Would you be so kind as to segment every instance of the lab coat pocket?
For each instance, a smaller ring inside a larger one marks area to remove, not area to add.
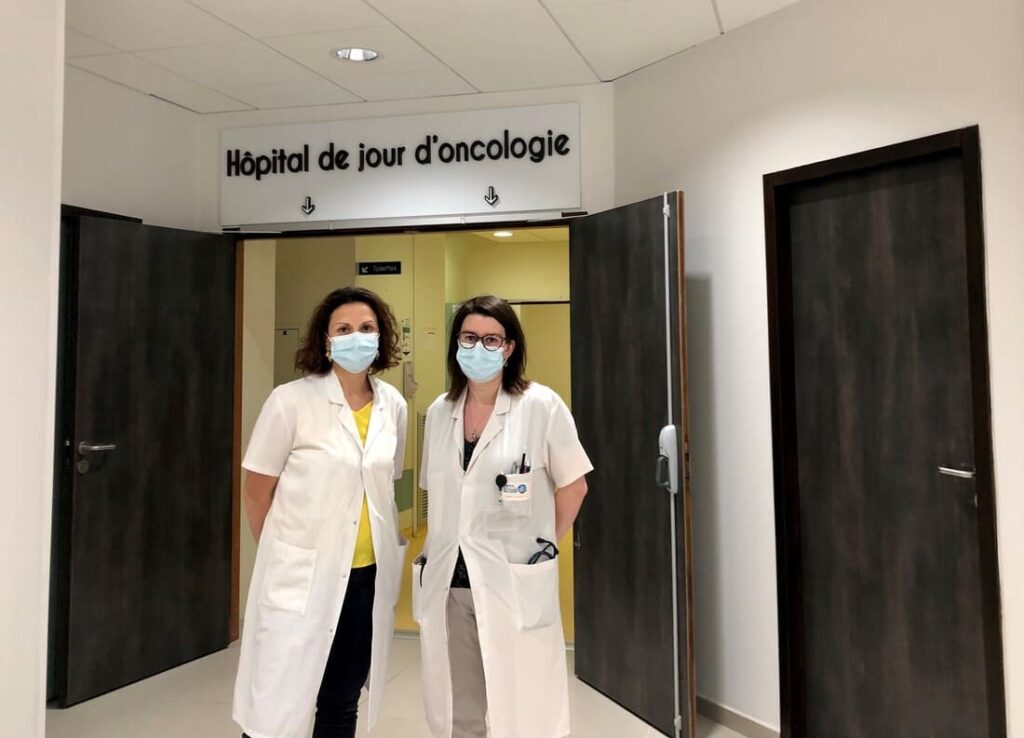
[[[305,615],[308,603],[314,573],[317,554],[316,549],[310,549],[294,546],[278,539],[273,539],[271,552],[263,580],[259,602],[262,606]]]
[[[526,630],[546,627],[557,621],[560,615],[558,584],[558,557],[532,565],[524,564],[510,564],[512,583],[515,597],[519,629]]]
[[[422,614],[421,610],[422,606],[422,578],[425,565],[425,561],[422,557],[418,557],[412,564],[412,618],[418,623],[420,623]]]

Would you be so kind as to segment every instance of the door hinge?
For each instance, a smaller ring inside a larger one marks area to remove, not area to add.
[[[663,205],[663,214],[665,218],[670,218],[671,216],[671,209],[669,205]]]
[[[674,720],[674,724],[677,734],[677,735],[682,731],[683,727],[683,719],[681,715],[677,715]]]

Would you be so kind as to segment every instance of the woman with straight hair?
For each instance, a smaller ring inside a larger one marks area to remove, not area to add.
[[[420,625],[424,698],[428,723],[437,738],[485,738],[489,723],[491,738],[561,738],[569,734],[568,676],[559,602],[557,543],[572,526],[587,491],[585,476],[593,468],[580,442],[570,410],[554,391],[525,378],[526,340],[516,313],[507,302],[491,295],[463,302],[454,316],[448,350],[449,390],[432,404],[427,413],[420,484],[429,494],[428,531],[423,554],[413,565],[413,611]]]
[[[267,400],[253,431],[243,465],[247,472],[244,489],[248,522],[259,546],[249,592],[234,699],[234,718],[248,738],[308,738],[311,726],[314,738],[353,738],[356,728],[358,702],[363,685],[369,687],[368,722],[372,727],[379,715],[407,543],[400,533],[393,481],[402,475],[407,422],[407,404],[400,392],[374,375],[399,364],[399,335],[391,309],[373,291],[349,286],[327,295],[314,311],[295,362],[305,377],[276,388]]]

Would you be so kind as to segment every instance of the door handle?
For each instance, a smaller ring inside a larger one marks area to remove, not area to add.
[[[943,475],[964,479],[974,479],[976,475],[974,470],[966,469],[959,469],[947,467],[940,467],[938,469],[939,473]]]
[[[656,470],[656,481],[658,485],[663,487],[674,495],[679,492],[679,470],[678,457],[677,430],[674,425],[667,425],[660,430],[659,437],[659,453]]]
[[[89,444],[85,442],[81,442],[78,446],[78,451],[79,455],[84,456],[93,452],[105,452],[114,450],[117,448],[116,444]]]

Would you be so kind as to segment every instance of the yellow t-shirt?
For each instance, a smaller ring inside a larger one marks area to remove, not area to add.
[[[375,556],[366,495],[364,491],[361,516],[354,555],[351,568],[361,568],[375,564]],[[362,442],[365,446],[372,408],[372,400],[359,411],[352,411]]]

